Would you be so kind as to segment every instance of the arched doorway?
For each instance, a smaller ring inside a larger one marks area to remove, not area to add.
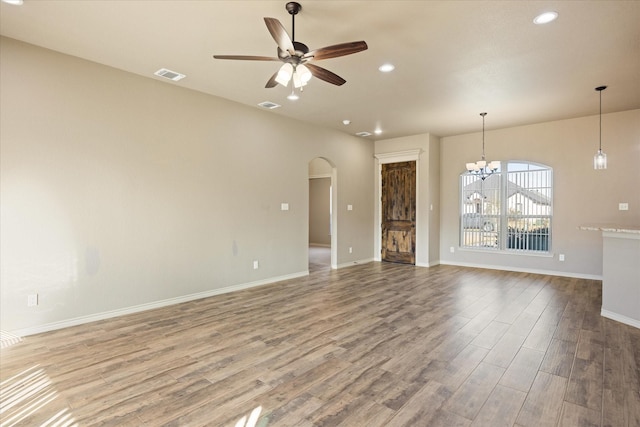
[[[318,157],[309,161],[309,217],[308,221],[309,227],[308,241],[309,245],[309,271],[312,272],[325,269],[337,268],[336,244],[337,240],[336,232],[337,228],[337,215],[334,209],[337,191],[336,184],[336,169],[328,159]]]

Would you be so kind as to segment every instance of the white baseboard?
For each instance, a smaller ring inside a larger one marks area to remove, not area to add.
[[[607,310],[601,309],[601,316],[632,326],[640,329],[640,320],[638,320],[613,312]]]
[[[437,261],[427,262],[429,263],[424,263],[420,262],[415,264],[416,266],[429,268],[432,267],[436,266],[440,264],[440,262],[438,259]]]
[[[374,261],[373,257],[368,259],[364,259],[350,262],[341,264],[338,264],[336,268],[334,269],[339,269],[349,267],[356,265],[364,264],[369,263]]]
[[[97,321],[140,312],[209,297],[227,293],[251,288],[291,279],[307,276],[309,275],[309,270],[282,276],[246,283],[234,285],[222,288],[213,289],[208,291],[157,301],[105,312],[98,313],[46,324],[26,328],[8,332],[14,336],[22,337],[79,325]]]
[[[463,263],[447,261],[440,261],[440,264],[447,265],[467,267],[498,270],[505,271],[521,272],[528,273],[546,275],[555,276],[576,278],[592,280],[602,280],[602,275],[590,275],[578,273],[549,270],[544,270],[521,268],[509,266],[490,265],[469,263]]]

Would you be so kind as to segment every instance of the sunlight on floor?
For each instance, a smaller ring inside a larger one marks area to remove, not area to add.
[[[16,344],[22,341],[21,337],[4,331],[0,331],[0,348],[4,349]]]
[[[235,427],[255,427],[263,407],[259,406],[255,408],[254,407],[247,420],[247,416],[243,416],[235,425]]]
[[[45,371],[36,365],[19,374],[0,382],[0,414],[2,420],[0,427],[14,426],[28,419],[44,409],[47,405],[56,399],[58,395]],[[48,426],[75,427],[77,424],[68,409],[64,408],[40,425],[43,427]]]

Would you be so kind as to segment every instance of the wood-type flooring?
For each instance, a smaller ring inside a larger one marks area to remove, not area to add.
[[[601,288],[600,281],[448,266],[425,268],[376,262],[335,270],[316,265],[310,276],[28,337],[2,349],[0,369],[2,384],[1,426],[280,426],[607,426],[640,427],[640,330],[600,316]]]

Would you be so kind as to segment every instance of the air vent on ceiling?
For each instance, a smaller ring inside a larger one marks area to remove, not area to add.
[[[265,101],[258,104],[260,107],[268,109],[274,109],[280,107],[281,105],[268,101]]]
[[[161,68],[163,69],[160,69],[154,73],[155,75],[161,77],[174,81],[178,81],[186,77],[184,74],[181,74],[167,69]]]
[[[371,133],[364,131],[356,133],[356,136],[363,137],[367,137],[372,135]]]

